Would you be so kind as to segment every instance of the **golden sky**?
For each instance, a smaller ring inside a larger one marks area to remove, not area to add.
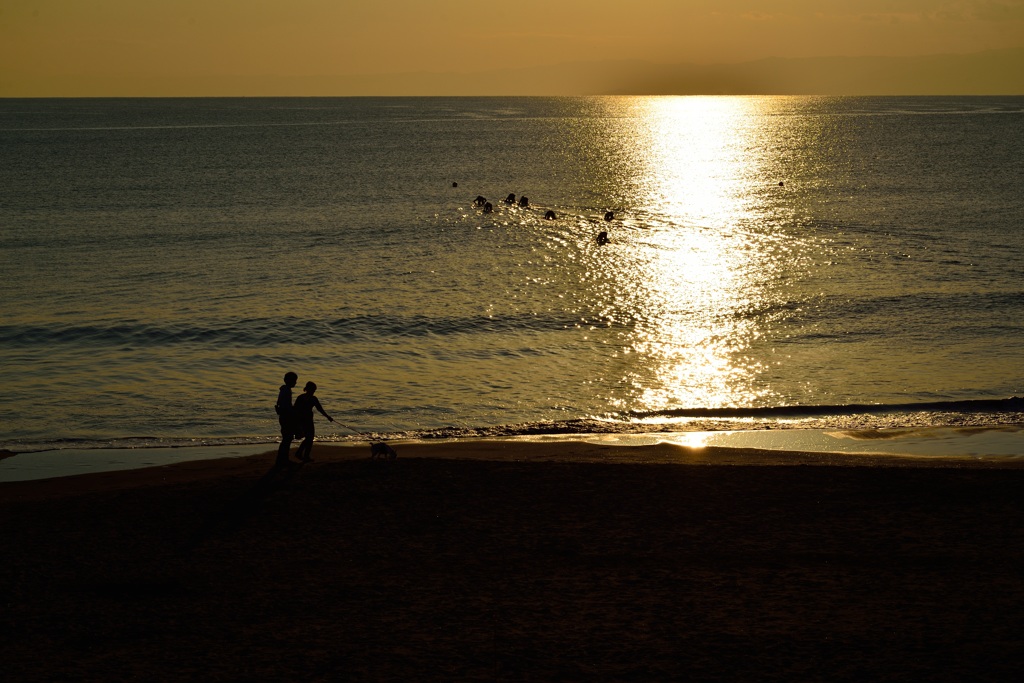
[[[316,88],[317,79],[426,71],[466,73],[580,62],[640,60],[662,63],[734,63],[767,57],[896,56],[966,53],[1024,46],[1024,0],[518,0],[514,2],[439,0],[0,0],[0,95],[168,95],[213,94],[207,89],[229,82],[253,95],[268,94],[292,78]]]

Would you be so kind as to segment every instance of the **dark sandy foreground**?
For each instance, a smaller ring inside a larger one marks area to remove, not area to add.
[[[39,482],[0,485],[0,667],[4,680],[709,680],[950,681],[1017,680],[1024,655],[1024,470],[993,467],[893,467],[894,462],[649,448],[632,464],[641,450],[578,445],[444,445],[399,449],[402,457],[391,465],[365,460],[365,450],[319,448],[317,463],[267,474],[272,455]],[[762,466],[705,464],[740,460]],[[491,459],[444,459],[489,454]]]

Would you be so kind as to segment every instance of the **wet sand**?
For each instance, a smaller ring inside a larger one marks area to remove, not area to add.
[[[462,442],[401,447],[395,463],[370,462],[366,449],[317,447],[314,464],[271,471],[272,454],[50,480],[0,484],[0,626],[5,680],[713,680],[1015,680],[1024,654],[1024,470],[1011,463],[679,448],[675,446],[617,447],[580,443]]]

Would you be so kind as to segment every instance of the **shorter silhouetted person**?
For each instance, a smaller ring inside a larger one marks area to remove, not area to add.
[[[312,462],[311,452],[315,434],[313,410],[314,408],[330,421],[335,421],[323,409],[319,401],[314,395],[317,388],[316,384],[310,381],[306,383],[303,393],[295,400],[294,409],[296,420],[304,437],[296,452],[296,457],[302,462]]]
[[[489,202],[486,202],[483,207],[483,212],[487,214],[492,213],[493,209],[493,205]]]
[[[295,372],[289,372],[284,375],[284,384],[280,387],[275,409],[279,417],[282,438],[275,464],[279,466],[289,463],[289,451],[297,427],[292,399],[292,388],[296,385],[298,377]]]
[[[610,240],[606,231],[601,231],[598,235],[596,239],[598,245],[602,245],[609,244]]]
[[[525,208],[529,206],[529,201],[527,197],[522,195],[519,201],[519,206],[523,208]]]
[[[545,214],[544,218],[548,220],[554,220],[556,219],[556,215],[554,211],[552,210],[548,210]]]
[[[505,202],[507,204],[514,204],[516,201],[516,197],[514,193],[511,193],[506,197]]]
[[[614,218],[614,212],[612,211],[607,211],[604,216],[604,220],[609,222],[613,220]]]
[[[480,207],[484,206],[487,202],[486,198],[482,196],[478,195],[474,201],[474,204],[479,207]]]

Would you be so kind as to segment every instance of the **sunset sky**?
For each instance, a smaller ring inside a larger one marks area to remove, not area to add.
[[[253,95],[274,94],[275,85],[292,78],[305,78],[315,90],[315,79],[417,72],[469,73],[579,62],[639,60],[665,64],[735,63],[768,57],[901,56],[969,53],[1024,46],[1024,0],[522,0],[512,3],[447,0],[4,0],[0,8],[0,95],[201,95],[233,78]]]

